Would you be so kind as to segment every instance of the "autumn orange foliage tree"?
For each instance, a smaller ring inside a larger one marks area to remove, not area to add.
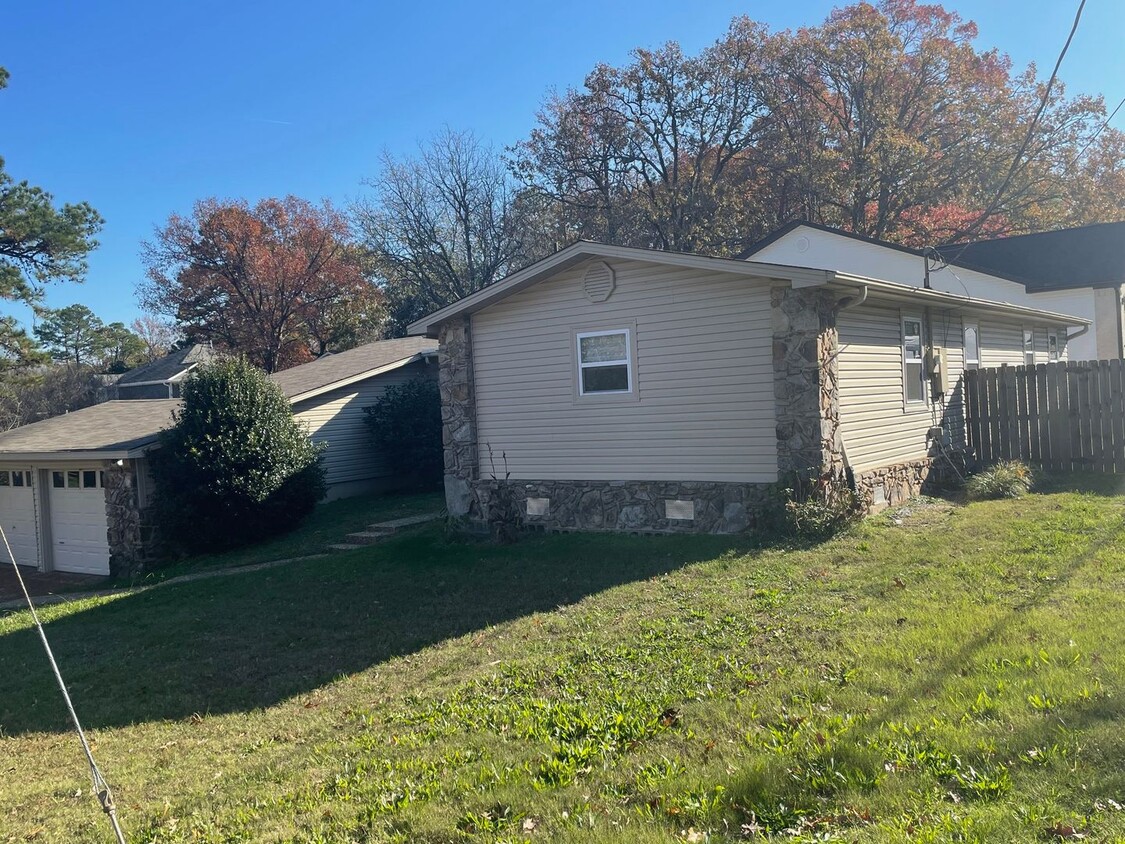
[[[381,317],[379,293],[363,276],[360,256],[352,243],[348,220],[327,202],[317,205],[293,196],[264,199],[252,206],[243,200],[208,199],[197,202],[190,217],[174,213],[142,250],[148,277],[138,290],[145,309],[171,317],[187,338],[209,341],[223,349],[238,353],[268,372],[279,371],[330,351],[340,351],[375,335]]]

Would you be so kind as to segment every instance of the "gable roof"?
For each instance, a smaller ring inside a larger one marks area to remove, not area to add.
[[[651,249],[619,246],[589,241],[578,241],[551,255],[538,261],[407,326],[409,334],[436,337],[438,326],[451,318],[464,313],[472,313],[557,273],[592,258],[610,258],[639,261],[761,278],[774,278],[814,284],[824,282],[830,274],[823,270]]]
[[[25,458],[37,455],[58,459],[67,458],[114,459],[135,456],[155,442],[160,431],[171,424],[173,411],[182,403],[176,399],[157,399],[153,400],[122,400],[106,402],[0,433],[0,457],[17,454]]]
[[[941,255],[950,254],[987,271],[1004,271],[1021,277],[1030,291],[1088,287],[1101,287],[1125,283],[1125,221],[985,240],[942,247]]]
[[[161,358],[134,368],[123,374],[117,382],[118,387],[155,383],[163,383],[180,378],[200,363],[206,363],[220,356],[209,344],[194,344],[182,349],[175,350]]]
[[[411,363],[428,354],[437,354],[437,343],[421,336],[368,343],[343,352],[325,355],[311,362],[272,374],[271,379],[279,385],[291,402],[301,401],[331,390]]]
[[[733,258],[721,258],[580,241],[413,323],[407,328],[410,333],[435,337],[441,323],[462,314],[471,314],[554,274],[591,258],[612,258],[632,260],[761,278],[788,280],[796,287],[833,284],[853,288],[868,288],[883,295],[944,304],[955,307],[967,307],[1004,312],[1016,315],[1038,317],[1074,325],[1088,324],[1089,320],[1055,312],[920,288],[837,271],[751,261]],[[772,242],[800,225],[806,225],[837,234],[848,234],[825,227],[804,223],[794,223],[776,233],[768,240]],[[895,246],[860,236],[854,237],[880,245]]]

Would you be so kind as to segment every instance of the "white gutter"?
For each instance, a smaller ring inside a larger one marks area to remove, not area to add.
[[[890,282],[844,273],[830,273],[828,284],[835,283],[855,288],[867,289],[873,294],[906,299],[916,303],[950,306],[962,309],[976,309],[1004,313],[1072,326],[1090,326],[1091,320],[1082,317],[992,300],[970,297],[958,294]]]

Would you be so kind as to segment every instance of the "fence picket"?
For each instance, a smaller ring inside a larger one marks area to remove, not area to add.
[[[1053,470],[1087,469],[1107,473],[1125,473],[1125,360],[1073,361],[1017,367],[1006,366],[966,371],[963,383],[966,438],[980,460],[987,464],[1009,459],[1024,459]]]

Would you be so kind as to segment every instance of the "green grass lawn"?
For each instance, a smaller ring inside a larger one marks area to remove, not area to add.
[[[748,539],[723,537],[537,536],[507,548],[453,541],[435,527],[364,550],[263,571],[46,609],[50,635],[133,842],[243,842],[745,841],[976,842],[1125,839],[1125,497],[1106,483],[1080,491],[1065,483],[1020,501],[916,507],[898,520],[877,516],[839,539],[812,548],[758,548]],[[33,631],[20,613],[0,620],[0,841],[108,842],[109,838]]]
[[[227,552],[189,557],[161,565],[145,577],[122,584],[157,581],[184,574],[215,568],[235,567],[325,552],[327,544],[342,542],[347,533],[363,530],[368,524],[429,512],[441,512],[444,508],[444,501],[440,493],[393,493],[367,495],[341,499],[319,505],[297,528],[274,539]]]

